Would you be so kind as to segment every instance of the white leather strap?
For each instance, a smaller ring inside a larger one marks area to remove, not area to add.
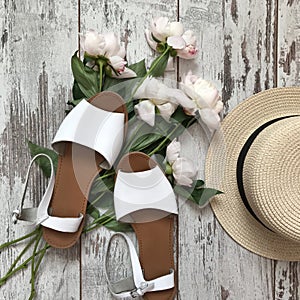
[[[174,192],[170,183],[163,173],[159,166],[157,166],[152,169],[141,172],[137,172],[127,173],[119,170],[118,172],[114,190],[114,203],[117,220],[130,223],[137,222],[143,222],[152,221],[155,217],[152,215],[157,211],[161,211],[170,214],[178,214],[176,199]],[[139,212],[139,221],[137,218],[135,212]]]
[[[41,225],[58,231],[65,232],[76,232],[83,218],[81,213],[79,217],[73,218],[64,218],[52,216],[51,217],[48,213],[49,204],[51,200],[54,187],[55,179],[54,167],[52,160],[48,155],[41,153],[32,158],[28,168],[25,181],[25,185],[21,201],[19,208],[13,211],[12,218],[14,223],[17,223],[18,220],[21,220],[30,222],[34,225]],[[51,168],[51,173],[48,184],[46,190],[38,207],[36,208],[23,208],[31,168],[36,159],[42,157],[48,158]]]
[[[110,169],[115,161],[122,147],[124,135],[124,114],[106,111],[91,105],[87,100],[82,100],[66,117],[61,124],[52,142],[53,148],[62,155],[64,148],[64,142],[73,142],[85,146],[94,150],[103,156],[106,160],[101,164],[101,168]]]
[[[125,300],[135,299],[143,295],[148,292],[152,292],[170,289],[175,286],[174,275],[174,270],[171,269],[169,274],[165,275],[149,281],[145,280],[142,269],[140,264],[139,259],[134,246],[131,240],[124,234],[120,232],[113,234],[109,241],[107,252],[105,260],[105,272],[109,288],[111,292],[115,299],[127,299]],[[107,267],[108,255],[112,239],[112,238],[116,236],[122,236],[127,243],[131,260],[132,269],[133,273],[133,277],[126,278],[120,281],[113,283],[109,280],[107,272]]]

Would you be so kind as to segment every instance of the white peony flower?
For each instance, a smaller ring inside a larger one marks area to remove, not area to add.
[[[182,58],[187,59],[192,59],[197,55],[198,49],[196,46],[196,38],[193,31],[189,30],[184,32],[182,23],[178,22],[169,22],[168,18],[164,17],[160,17],[152,20],[150,28],[145,31],[146,38],[149,45],[153,50],[157,50],[157,46],[159,42],[166,43],[170,46],[177,51],[177,55]]]
[[[221,96],[215,86],[211,83],[205,80],[194,75],[190,71],[184,78],[181,87],[187,96],[189,100],[186,98],[182,98],[182,102],[178,102],[184,107],[187,114],[194,115],[198,112],[201,118],[206,125],[212,130],[214,130],[218,128],[220,124],[220,118],[219,114],[223,108],[223,104],[221,100]]]
[[[114,70],[108,73],[113,77],[118,78],[127,78],[136,77],[136,73],[126,67],[127,62],[124,59],[125,55],[125,51],[124,47],[121,47],[118,40],[116,36],[113,32],[106,33],[104,34],[100,34],[93,30],[88,30],[85,35],[80,35],[80,41],[81,47],[85,53],[86,53],[90,56],[95,57],[95,60],[103,56],[109,59],[111,66]]]
[[[153,36],[158,40],[165,42],[168,37],[173,36],[181,36],[183,33],[183,27],[182,23],[178,22],[169,22],[168,18],[166,17],[159,17],[154,19],[153,19],[151,23],[150,30]]]
[[[88,30],[85,35],[80,35],[80,43],[82,50],[92,56],[98,56],[103,55],[105,47],[105,40],[103,35],[99,35],[96,31],[92,30]]]
[[[197,171],[195,167],[193,162],[189,159],[180,157],[180,153],[181,147],[180,143],[175,140],[173,140],[168,146],[166,152],[166,158],[167,162],[171,165],[173,176],[178,184],[181,185],[187,186],[191,186],[195,177],[197,173]]]
[[[150,78],[148,77],[137,90],[134,96],[134,99],[149,99],[147,100],[142,100],[139,104],[135,105],[135,110],[140,119],[141,119],[147,123],[151,126],[154,126],[155,122],[155,108],[156,106],[162,117],[168,122],[178,105],[178,100],[183,94],[181,90],[169,88],[166,85],[154,78]]]
[[[136,77],[136,73],[132,70],[130,69],[125,67],[127,63],[124,59],[119,56],[113,56],[109,58],[109,60],[111,65],[115,71],[116,72],[112,71],[111,73],[111,77],[122,79],[123,78],[129,78]]]

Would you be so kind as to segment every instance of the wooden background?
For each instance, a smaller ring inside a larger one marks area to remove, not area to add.
[[[135,62],[147,56],[149,63],[154,54],[147,45],[144,36],[144,30],[152,16],[167,16],[174,20],[178,18],[186,27],[194,30],[199,40],[199,57],[193,62],[180,61],[175,71],[168,76],[177,79],[191,68],[195,73],[215,82],[222,92],[226,115],[230,110],[245,98],[259,91],[277,86],[300,85],[300,0],[155,0],[72,0],[68,1],[58,0],[49,1],[33,0],[0,0],[0,218],[0,243],[19,236],[28,231],[28,227],[12,225],[10,213],[19,203],[24,179],[29,159],[26,138],[47,147],[64,116],[65,102],[71,98],[72,76],[70,66],[70,57],[77,48],[78,32],[93,28],[103,32],[113,30],[120,36],[127,49],[128,62]],[[178,233],[178,249],[179,299],[186,300],[202,299],[206,300],[223,299],[249,300],[258,299],[299,299],[299,279],[300,265],[296,263],[274,261],[262,258],[247,251],[232,241],[219,225],[209,207],[201,210],[194,205],[188,204],[180,206]],[[110,232],[103,228],[82,237],[81,243],[68,250],[50,250],[44,260],[37,281],[38,299],[110,299],[103,271],[104,252]],[[24,270],[0,289],[0,299],[26,299],[30,291],[29,282],[30,270]],[[19,246],[0,253],[0,271],[2,275],[20,251]],[[36,189],[29,193],[35,203],[44,183],[38,175],[35,180]],[[200,140],[197,126],[191,130],[196,140]],[[116,250],[114,255],[123,256]]]

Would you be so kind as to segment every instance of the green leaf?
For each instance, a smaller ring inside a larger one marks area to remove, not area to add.
[[[165,53],[160,56],[157,57],[152,63],[149,70],[149,76],[158,77],[162,76],[164,73],[167,66],[169,55],[169,51],[166,51]]]
[[[166,49],[167,45],[164,43],[158,43],[156,47],[156,51],[160,53],[163,53]]]
[[[202,207],[206,205],[212,197],[218,194],[224,193],[220,191],[215,189],[202,187],[204,186],[204,181],[200,180],[197,180],[194,188],[188,188],[190,187],[176,185],[174,188],[175,193],[184,198],[185,199],[192,201]]]
[[[104,226],[109,229],[118,232],[128,232],[133,231],[133,230],[130,224],[126,223],[121,223],[114,219],[114,220],[111,221],[105,224]]]
[[[98,219],[100,216],[99,210],[93,205],[90,202],[89,204],[88,202],[87,207],[86,213],[88,214],[95,219]]]
[[[97,94],[99,88],[98,85],[98,73],[88,67],[84,66],[83,62],[77,57],[77,51],[76,51],[71,60],[71,65],[74,78],[78,84],[78,86],[81,91],[85,96],[87,98],[89,98]]]
[[[142,78],[135,78],[123,80],[116,79],[112,79],[107,77],[105,81],[104,88],[104,90],[112,91],[120,95],[127,102],[131,99],[132,94],[135,87],[139,82]],[[129,108],[128,109],[128,113],[133,112],[133,108],[132,99],[131,102],[126,104],[128,104]]]
[[[174,192],[178,195],[185,199],[190,199],[191,201],[190,197],[191,199],[191,193],[185,188],[183,186],[175,185],[174,188]]]
[[[57,169],[58,160],[58,156],[56,152],[50,149],[43,147],[39,146],[35,144],[30,141],[28,141],[28,145],[30,152],[31,156],[33,157],[38,154],[43,153],[48,155],[52,159],[55,170]],[[37,162],[46,177],[49,178],[51,174],[51,166],[49,160],[46,158],[42,157],[37,159]]]
[[[178,107],[175,111],[171,117],[171,121],[175,123],[181,123],[183,127],[191,126],[196,120],[193,116],[189,116],[186,114],[181,106],[178,106]]]
[[[68,101],[67,104],[74,106],[74,107],[80,103],[83,99],[80,99],[76,100]],[[65,112],[67,113],[71,112],[69,111],[71,110],[67,111]]]
[[[196,203],[201,207],[205,206],[209,201],[212,197],[218,194],[222,194],[222,192],[218,190],[210,188],[197,188],[192,192],[190,200],[194,201]]]
[[[76,80],[74,80],[72,91],[74,101],[77,101],[82,99],[85,98],[85,95],[81,90]]]
[[[134,141],[130,148],[130,151],[142,151],[148,147],[152,145],[156,142],[165,137],[160,134],[155,132],[152,133],[144,134]]]
[[[147,72],[145,64],[145,59],[142,60],[134,64],[129,65],[128,68],[129,68],[134,71],[137,75],[137,77],[143,77],[145,76]]]
[[[203,180],[197,180],[195,184],[195,188],[197,188],[195,189],[203,187],[205,183]]]
[[[154,36],[152,32],[151,34],[152,38],[156,43],[161,43],[161,41]]]
[[[114,210],[113,194],[110,190],[110,192],[107,192],[103,193],[98,197],[93,200],[89,198],[89,203],[92,205],[102,213],[105,211],[109,210],[107,209]]]

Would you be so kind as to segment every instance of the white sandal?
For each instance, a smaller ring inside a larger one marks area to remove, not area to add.
[[[156,162],[147,155],[140,152],[133,152],[124,156],[120,161],[117,168],[117,173],[114,191],[114,204],[117,220],[123,222],[130,223],[134,230],[138,241],[139,249],[139,259],[130,240],[122,234],[128,244],[132,261],[132,265],[134,276],[134,283],[132,291],[120,294],[130,297],[147,293],[144,298],[148,300],[169,300],[174,298],[176,294],[175,280],[176,274],[174,266],[173,240],[174,230],[174,217],[178,212],[176,198],[172,187],[165,175]],[[119,291],[123,284],[119,283],[114,285],[110,284],[113,295],[117,295],[120,300]]]
[[[175,286],[174,271],[173,269],[170,269],[170,274],[165,275],[152,280],[145,280],[143,273],[142,267],[141,267],[137,253],[133,244],[129,237],[123,233],[119,232],[114,234],[113,234],[109,241],[105,261],[105,273],[109,288],[111,293],[115,299],[129,300],[144,296],[145,293],[152,292],[167,290],[171,289]],[[114,283],[111,282],[108,275],[107,268],[108,255],[110,247],[112,240],[114,236],[119,236],[123,237],[128,247],[131,260],[131,264],[133,273],[133,277],[129,277]]]
[[[48,212],[49,205],[52,197],[54,186],[55,180],[55,176],[53,162],[51,158],[46,154],[41,153],[33,157],[29,165],[25,181],[25,185],[23,193],[19,207],[13,211],[12,216],[12,220],[15,225],[19,220],[30,222],[30,224],[35,226],[39,225],[59,231],[64,232],[75,232],[82,220],[83,214],[76,218],[66,218],[50,216]],[[37,159],[43,157],[49,160],[51,168],[51,172],[48,184],[39,206],[34,208],[23,208],[26,193],[31,169],[34,163]]]

